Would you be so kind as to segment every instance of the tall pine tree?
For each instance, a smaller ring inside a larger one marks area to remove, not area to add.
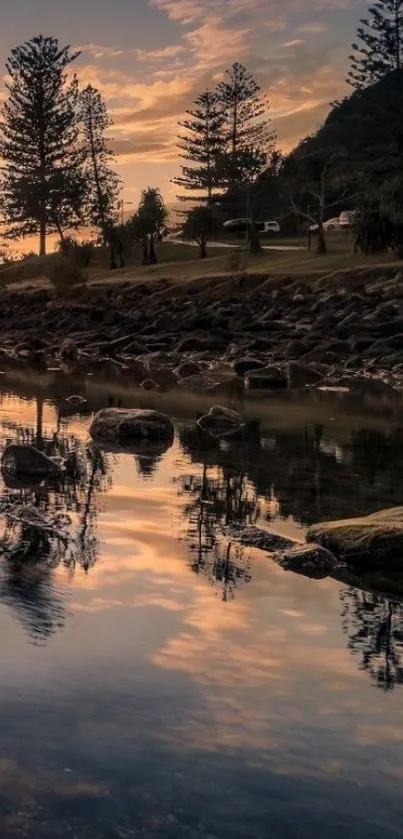
[[[181,152],[181,157],[186,160],[189,165],[182,166],[182,175],[173,181],[178,187],[191,194],[190,199],[202,199],[211,205],[215,188],[219,187],[219,180],[217,172],[217,160],[224,147],[224,136],[223,129],[225,121],[225,114],[218,100],[215,92],[207,90],[195,100],[193,109],[187,111],[187,119],[179,123],[180,127],[186,130],[186,134],[179,137],[179,148]],[[184,200],[185,196],[178,196]]]
[[[275,135],[270,129],[269,121],[264,116],[268,107],[267,101],[262,95],[261,88],[252,75],[243,64],[236,62],[226,72],[226,78],[218,85],[217,92],[218,100],[225,115],[224,131],[226,144],[225,152],[221,157],[221,178],[229,188],[256,178],[258,172],[263,169],[274,147]]]
[[[14,239],[39,232],[39,252],[45,254],[47,234],[58,230],[62,226],[76,226],[81,220],[80,215],[81,197],[84,184],[81,171],[82,153],[78,143],[77,97],[78,90],[76,77],[68,81],[66,71],[80,54],[71,52],[69,46],[61,47],[57,38],[39,35],[13,50],[6,66],[10,80],[7,84],[8,98],[3,107],[0,129],[0,154],[3,159],[2,196],[7,236]]]
[[[352,130],[362,134],[362,128],[367,126],[368,141],[366,155],[374,171],[384,177],[395,175],[403,176],[403,0],[379,0],[369,8],[368,16],[360,21],[357,31],[357,42],[353,44],[353,53],[350,57],[351,67],[347,81],[357,92],[358,97],[367,87],[373,86],[373,94],[370,98],[362,96],[357,100],[357,110],[356,125],[352,124]]]
[[[84,154],[84,170],[87,188],[86,205],[86,213],[89,224],[100,229],[104,239],[117,214],[118,206],[120,182],[114,168],[115,162],[115,156],[110,146],[106,133],[112,123],[108,115],[105,103],[99,91],[89,85],[80,93],[80,115],[83,128]]]
[[[388,74],[395,71],[399,73],[403,66],[403,0],[379,0],[369,8],[369,16],[360,20],[357,32],[357,42],[352,45],[354,52],[350,57],[351,67],[348,77],[348,83],[355,88],[361,90],[381,80]]]

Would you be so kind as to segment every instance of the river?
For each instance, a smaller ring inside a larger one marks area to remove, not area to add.
[[[176,440],[171,448],[148,455],[87,449],[90,405],[84,416],[69,412],[64,401],[66,388],[33,379],[15,385],[3,377],[0,404],[1,448],[11,441],[35,442],[51,454],[77,449],[83,463],[79,475],[56,485],[1,484],[1,496],[34,504],[47,514],[69,514],[72,540],[68,547],[38,552],[29,562],[3,559],[0,568],[0,778],[0,833],[2,837],[101,839],[144,837],[171,839],[261,839],[271,836],[293,839],[403,836],[403,607],[400,602],[328,579],[316,582],[282,570],[263,553],[229,545],[221,526],[236,521],[256,523],[300,538],[312,522],[362,513],[403,503],[403,431],[397,414],[372,419],[365,407],[346,414],[334,395],[316,407],[296,403],[254,408],[272,419],[248,444],[196,445],[191,418],[176,410]],[[10,526],[2,522],[1,535],[10,536]]]

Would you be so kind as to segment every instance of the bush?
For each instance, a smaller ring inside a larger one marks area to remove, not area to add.
[[[63,241],[59,245],[59,252],[65,257],[72,261],[81,268],[86,268],[90,265],[94,255],[94,247],[92,242],[79,242],[73,237],[65,237]]]
[[[46,275],[52,284],[56,292],[61,295],[68,295],[70,291],[77,292],[78,287],[86,285],[87,279],[87,275],[83,270],[75,261],[64,256],[60,255],[50,261],[46,268]]]

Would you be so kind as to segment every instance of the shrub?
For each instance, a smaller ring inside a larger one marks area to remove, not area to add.
[[[71,291],[77,292],[78,288],[84,286],[87,281],[87,275],[79,265],[72,259],[62,255],[50,260],[46,268],[46,275],[52,284],[57,294],[65,296]]]
[[[65,237],[63,241],[59,245],[59,251],[61,255],[69,259],[81,268],[87,268],[90,264],[93,258],[94,252],[94,247],[92,242],[79,242],[73,237]]]

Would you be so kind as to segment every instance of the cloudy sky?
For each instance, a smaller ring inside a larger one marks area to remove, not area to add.
[[[271,101],[271,116],[278,133],[280,148],[287,150],[322,121],[332,100],[343,93],[349,54],[357,23],[368,5],[360,0],[111,0],[0,0],[2,15],[0,37],[0,63],[1,67],[12,48],[35,34],[56,35],[63,44],[69,43],[83,50],[76,67],[83,82],[90,82],[102,91],[114,121],[113,135],[127,201],[138,201],[141,188],[148,185],[160,186],[167,202],[174,201],[175,189],[169,181],[180,170],[176,148],[177,123],[196,95],[214,82],[233,61],[240,60],[252,70]]]

